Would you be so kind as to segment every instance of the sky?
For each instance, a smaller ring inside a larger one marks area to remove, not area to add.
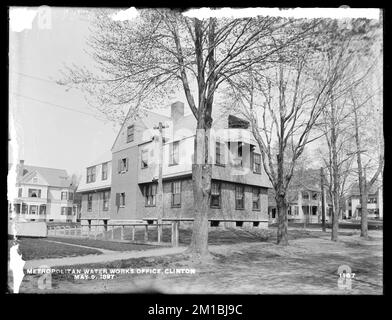
[[[104,119],[98,112],[88,105],[82,92],[74,89],[67,91],[65,87],[56,84],[56,80],[61,78],[60,70],[64,70],[64,65],[93,66],[92,58],[84,51],[88,49],[86,42],[90,34],[91,10],[72,8],[50,8],[50,20],[43,28],[38,12],[32,20],[31,28],[15,31],[15,20],[11,21],[9,51],[9,71],[10,97],[9,106],[10,122],[15,126],[16,136],[12,136],[9,145],[9,164],[15,161],[13,151],[18,151],[16,161],[23,159],[26,165],[42,166],[63,169],[67,170],[68,174],[81,174],[85,168],[110,150],[119,131],[119,126]],[[22,8],[28,13],[25,17],[17,19],[26,23],[33,9]],[[168,105],[166,110],[161,108],[157,111],[167,115],[170,109]],[[178,94],[178,100],[185,101],[184,94]],[[185,110],[186,115],[191,110]]]
[[[85,167],[111,148],[119,128],[110,123],[97,119],[97,114],[86,102],[82,93],[74,90],[66,91],[64,87],[58,85],[54,82],[60,76],[59,71],[64,65],[79,64],[89,65],[91,61],[88,55],[84,52],[85,46],[85,41],[89,34],[89,23],[84,13],[75,9],[55,9],[51,8],[52,17],[50,28],[46,29],[40,28],[37,14],[32,23],[32,28],[18,32],[10,31],[9,71],[10,87],[10,113],[13,117],[16,130],[16,139],[11,140],[9,156],[9,163],[13,162],[12,146],[17,143],[18,159],[23,159],[27,165],[32,165],[65,169],[70,174],[80,174]]]
[[[10,29],[9,60],[10,98],[9,105],[10,119],[16,130],[16,136],[12,136],[9,148],[9,163],[23,159],[27,165],[43,166],[62,169],[66,169],[69,174],[81,174],[86,167],[111,149],[120,127],[99,118],[99,114],[87,105],[83,93],[74,89],[68,91],[54,82],[61,77],[59,72],[66,65],[92,66],[92,59],[84,52],[87,48],[86,41],[90,34],[90,14],[86,9],[66,8],[51,8],[49,21],[43,27],[38,13],[32,20],[31,28],[17,31]],[[185,102],[185,98],[182,92],[178,96],[178,100]],[[15,160],[13,150],[19,152]]]

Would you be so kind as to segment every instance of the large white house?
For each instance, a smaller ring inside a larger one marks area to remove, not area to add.
[[[15,218],[20,221],[74,222],[76,222],[77,214],[77,207],[74,203],[75,186],[73,186],[72,181],[65,170],[50,168],[25,165],[22,159],[17,166],[17,178],[15,187],[17,191],[17,197],[9,202],[9,216],[12,220],[12,212],[16,213]]]
[[[368,218],[378,219],[383,220],[383,189],[381,183],[376,182],[370,189],[368,195],[368,201],[367,205],[368,213]],[[348,195],[346,199],[346,219],[360,219],[361,215],[361,204],[360,199],[359,184],[353,184]]]

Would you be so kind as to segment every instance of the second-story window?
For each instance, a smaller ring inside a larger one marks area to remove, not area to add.
[[[39,189],[28,189],[28,196],[31,197],[41,198],[41,190]]]
[[[181,181],[175,181],[177,182],[172,182],[171,186],[172,190],[172,204],[171,202],[172,207],[180,207],[181,205]]]
[[[145,205],[146,206],[155,206],[156,204],[156,198],[157,184],[153,183],[155,184],[151,184],[144,186]]]
[[[73,192],[69,192],[68,194],[69,200],[73,200],[74,198],[74,193]]]
[[[91,193],[87,194],[87,209],[88,211],[92,211],[92,201],[93,195],[94,194]]]
[[[145,150],[141,150],[141,168],[147,168],[148,166],[148,150],[144,149]]]
[[[235,189],[235,208],[238,209],[244,209],[244,187],[242,186],[236,186]]]
[[[211,201],[210,206],[213,208],[220,208],[221,204],[221,184],[216,182],[212,182],[211,187]]]
[[[309,193],[307,192],[303,192],[302,194],[302,198],[306,200],[310,199],[309,198]]]
[[[261,155],[257,153],[253,153],[253,172],[259,174],[261,173]]]
[[[122,193],[116,193],[116,206],[121,207],[125,207],[125,194],[124,192]]]
[[[118,173],[123,173],[128,171],[128,158],[123,158],[118,160]]]
[[[231,156],[232,165],[235,167],[242,167],[243,163],[242,162],[242,142],[231,142],[233,143],[229,143],[229,148]]]
[[[216,142],[216,165],[224,165],[224,144],[220,142]]]
[[[169,146],[169,165],[178,165],[179,163],[179,141],[178,141],[171,143]]]
[[[87,168],[87,183],[90,183],[95,182],[96,178],[96,167],[94,166],[92,167]]]
[[[67,200],[68,193],[66,192],[68,191],[62,191],[61,194],[61,200]]]
[[[260,189],[258,188],[253,188],[252,193],[252,206],[253,210],[260,210]]]
[[[18,191],[18,197],[22,197],[22,188],[19,188]]]
[[[134,125],[130,125],[129,127],[128,125],[127,132],[127,143],[132,142],[134,139]]]
[[[107,180],[108,176],[108,163],[106,162],[107,163],[102,163],[102,180]]]
[[[106,211],[109,209],[110,192],[111,191],[104,191],[103,194],[103,210]]]

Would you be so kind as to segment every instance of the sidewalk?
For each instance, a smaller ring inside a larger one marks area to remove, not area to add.
[[[30,260],[25,263],[24,269],[37,268],[41,266],[53,267],[58,266],[68,266],[81,264],[100,263],[136,258],[140,258],[184,253],[183,252],[188,248],[184,247],[172,247],[168,248],[161,248],[142,251],[134,251],[122,252],[116,251],[102,250],[95,248],[93,248],[104,252],[100,255],[90,255],[75,257],[68,257],[58,258],[44,259]]]

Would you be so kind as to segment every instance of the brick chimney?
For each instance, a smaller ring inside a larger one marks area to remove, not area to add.
[[[19,179],[23,177],[24,167],[24,160],[20,160],[18,165],[17,168],[17,178]]]
[[[175,123],[183,117],[184,117],[184,103],[178,101],[171,104],[171,118],[174,123]]]

